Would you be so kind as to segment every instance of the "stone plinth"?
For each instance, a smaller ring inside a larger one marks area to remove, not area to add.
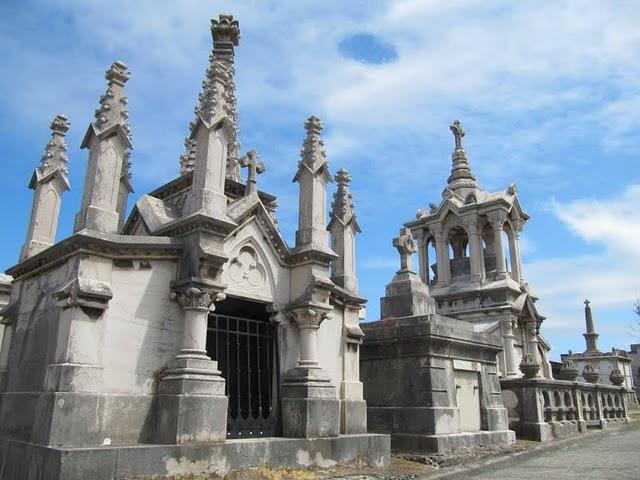
[[[386,286],[385,291],[385,297],[380,299],[381,318],[398,318],[416,315],[424,315],[435,313],[435,305],[433,300],[429,296],[429,289],[415,272],[408,270],[400,270],[394,277],[391,283]]]
[[[513,442],[516,435],[507,428],[507,412],[503,405],[497,373],[496,355],[500,350],[500,337],[476,332],[470,323],[432,314],[363,324],[365,336],[361,351],[361,376],[364,386],[364,397],[367,403],[368,431],[391,434],[393,449],[412,451],[420,450],[441,451],[473,445]]]

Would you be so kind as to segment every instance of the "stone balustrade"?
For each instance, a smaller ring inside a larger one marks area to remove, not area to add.
[[[509,415],[509,428],[517,432],[517,437],[540,441],[547,441],[554,438],[571,436],[586,432],[590,428],[604,429],[612,424],[628,422],[628,391],[625,387],[539,378],[502,379],[501,384],[504,399]]]

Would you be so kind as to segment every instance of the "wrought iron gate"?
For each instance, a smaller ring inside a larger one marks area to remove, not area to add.
[[[278,400],[279,371],[275,328],[273,324],[267,321],[242,318],[225,315],[210,314],[208,324],[207,351],[216,360],[226,382],[226,394],[229,398],[227,433],[227,438],[267,437],[279,435],[280,426]]]

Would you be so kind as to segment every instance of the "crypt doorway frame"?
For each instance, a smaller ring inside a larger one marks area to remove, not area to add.
[[[207,354],[218,362],[218,368],[225,379],[225,393],[229,399],[227,422],[227,439],[267,437],[282,436],[280,400],[280,365],[278,324],[270,320],[269,304],[238,297],[229,296],[225,301],[216,304],[216,311],[209,314],[207,330]]]

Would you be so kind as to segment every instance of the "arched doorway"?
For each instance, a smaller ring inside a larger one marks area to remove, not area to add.
[[[207,338],[207,353],[218,362],[218,367],[226,381],[226,394],[229,399],[227,429],[227,438],[271,437],[280,435],[279,380],[279,362],[276,324],[271,322],[267,304],[234,297],[230,297],[216,305],[216,310],[209,315]]]

